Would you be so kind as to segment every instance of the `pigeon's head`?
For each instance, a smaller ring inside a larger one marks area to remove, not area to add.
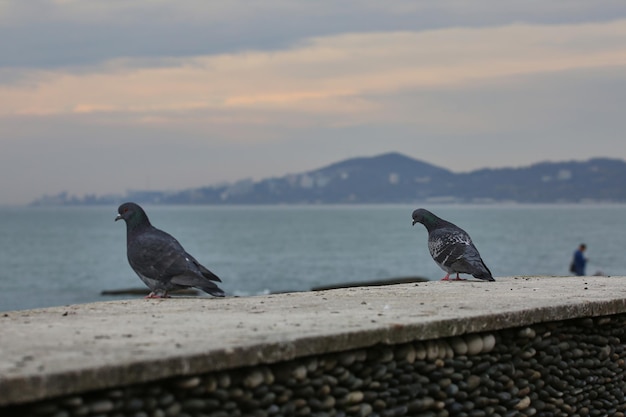
[[[413,220],[412,224],[420,223],[429,228],[429,226],[436,224],[439,218],[432,213],[425,209],[421,208],[415,210],[412,214],[412,218]]]
[[[143,209],[138,205],[132,202],[128,202],[119,206],[118,210],[118,214],[114,221],[123,220],[130,226],[134,226],[142,224],[149,224],[147,216]]]

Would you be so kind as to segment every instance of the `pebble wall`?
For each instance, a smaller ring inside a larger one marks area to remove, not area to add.
[[[423,417],[472,416],[624,416],[626,412],[626,314],[611,316],[568,320],[500,331],[390,346],[382,345],[349,351],[302,358],[280,363],[243,368],[82,394],[0,409],[0,416],[51,416],[58,417],[99,416],[167,417],[308,416],[418,416]]]

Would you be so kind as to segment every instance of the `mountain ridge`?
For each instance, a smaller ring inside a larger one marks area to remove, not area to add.
[[[124,196],[99,196],[91,194],[78,198],[63,192],[55,196],[44,196],[32,202],[34,206],[57,205],[91,205],[116,204],[128,200],[143,204],[332,204],[357,203],[367,204],[380,203],[484,203],[495,202],[544,203],[597,201],[626,202],[626,161],[613,158],[596,157],[585,161],[539,162],[523,167],[483,168],[460,174],[394,151],[375,156],[350,158],[308,171],[254,181],[246,179],[229,184],[214,185],[178,191],[130,191]]]

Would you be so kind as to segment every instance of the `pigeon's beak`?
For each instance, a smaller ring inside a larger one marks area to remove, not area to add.
[[[122,218],[121,214],[119,214],[115,217],[114,221],[118,221],[118,220],[122,219]]]
[[[413,227],[417,222],[416,220],[413,220],[412,223]]]

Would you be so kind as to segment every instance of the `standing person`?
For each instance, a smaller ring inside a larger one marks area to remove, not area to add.
[[[586,264],[588,260],[584,255],[586,249],[586,245],[583,243],[581,243],[577,250],[574,252],[572,264],[572,271],[575,275],[580,276],[584,276],[585,274]]]

